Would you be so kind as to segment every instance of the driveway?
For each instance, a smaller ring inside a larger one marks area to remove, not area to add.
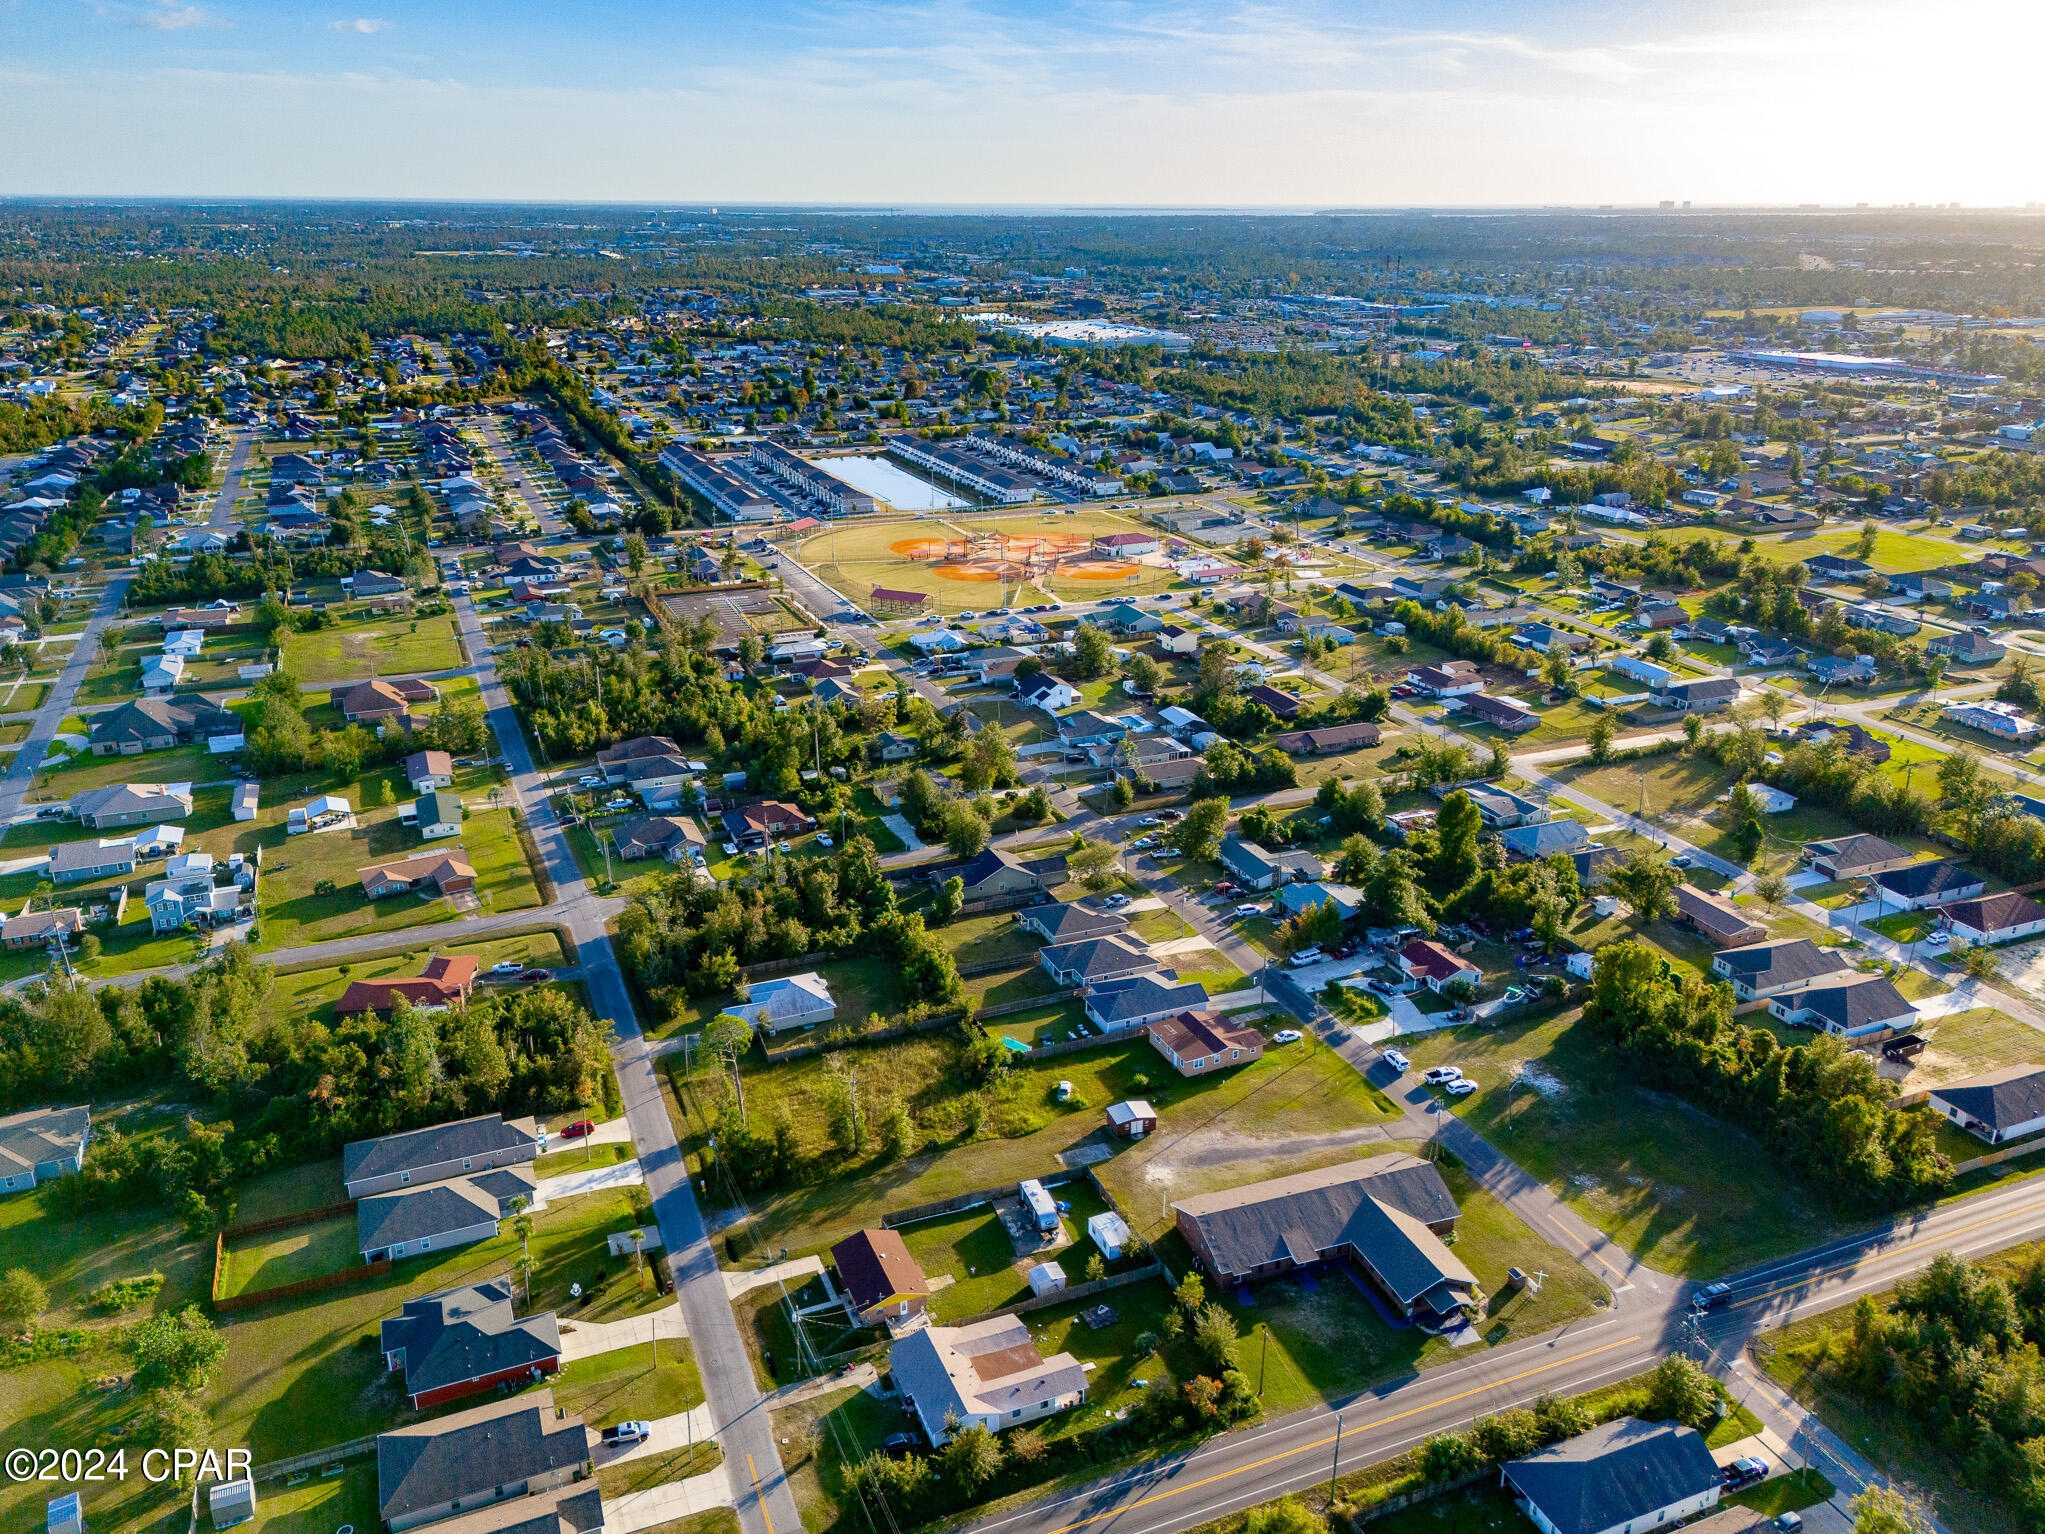
[[[658,1339],[684,1340],[688,1334],[681,1306],[677,1301],[661,1310],[608,1322],[572,1322],[564,1324],[562,1331],[562,1355],[565,1362],[633,1346],[644,1346]]]
[[[626,1162],[592,1166],[587,1169],[540,1179],[536,1189],[535,1209],[543,1208],[551,1202],[592,1192],[644,1184],[644,1174],[638,1159]]]

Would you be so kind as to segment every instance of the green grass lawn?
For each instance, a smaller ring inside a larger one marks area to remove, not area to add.
[[[669,1338],[654,1344],[612,1350],[567,1362],[555,1376],[534,1388],[551,1388],[557,1406],[597,1429],[627,1419],[650,1420],[677,1414],[702,1403],[704,1395],[692,1348],[686,1340]]]
[[[379,1527],[376,1461],[372,1456],[349,1461],[344,1475],[329,1478],[313,1472],[303,1484],[291,1488],[281,1481],[266,1482],[259,1490],[257,1519],[247,1527],[256,1534],[330,1534],[349,1523],[361,1534]]]
[[[327,1021],[327,1011],[353,981],[418,975],[428,959],[436,955],[475,957],[480,973],[486,973],[497,961],[514,960],[536,967],[559,968],[570,962],[556,931],[551,929],[479,941],[437,943],[379,957],[357,959],[345,965],[311,968],[275,974],[270,999],[284,1016],[318,1014]],[[489,995],[507,988],[479,980],[476,995]],[[288,962],[289,954],[279,956]]]
[[[222,1275],[222,1294],[230,1297],[339,1272],[362,1263],[356,1216],[349,1214],[308,1226],[296,1227],[228,1243]]]
[[[595,1478],[599,1490],[604,1497],[614,1499],[628,1494],[706,1474],[724,1461],[721,1449],[714,1442],[699,1442],[673,1451],[645,1456],[606,1466],[598,1471]]]
[[[1787,1474],[1774,1476],[1756,1485],[1723,1496],[1720,1504],[1749,1507],[1772,1519],[1790,1511],[1800,1511],[1827,1500],[1836,1494],[1837,1487],[1817,1469],[1805,1467]]]
[[[463,664],[453,614],[415,619],[397,613],[380,617],[366,614],[347,617],[327,628],[308,633],[287,633],[283,647],[283,666],[307,685],[323,685],[380,676],[412,675],[453,669]]]
[[[1053,1253],[1019,1258],[995,1209],[985,1206],[898,1227],[906,1245],[927,1275],[945,1275],[951,1280],[931,1297],[930,1311],[939,1324],[954,1324],[1030,1298],[1026,1268],[1036,1261],[1054,1260],[1063,1267],[1070,1282],[1082,1282],[1087,1258],[1099,1254],[1085,1234],[1086,1220],[1109,1207],[1090,1184],[1078,1179],[1058,1186],[1052,1196],[1071,1207],[1060,1219],[1069,1245]]]
[[[1146,1041],[1122,1042],[1012,1067],[998,1085],[981,1089],[987,1112],[981,1135],[967,1137],[960,1103],[972,1090],[959,1079],[962,1045],[947,1031],[842,1051],[868,1101],[882,1090],[899,1096],[916,1121],[918,1148],[903,1162],[847,1158],[831,1145],[823,1110],[826,1067],[821,1058],[747,1068],[748,1112],[771,1123],[786,1111],[810,1178],[796,1187],[745,1189],[754,1204],[753,1236],[762,1246],[788,1246],[792,1255],[825,1249],[848,1229],[875,1223],[890,1210],[1061,1170],[1058,1153],[1081,1143],[1107,1143],[1104,1109],[1122,1098],[1145,1095],[1159,1111],[1161,1134],[1142,1144],[1162,1144],[1162,1131],[1242,1124],[1261,1135],[1317,1134],[1395,1119],[1394,1107],[1326,1046],[1278,1050],[1234,1071],[1187,1080],[1177,1078]],[[701,1150],[725,1087],[699,1069],[684,1104],[684,1149]],[[1054,1090],[1061,1079],[1073,1082],[1072,1100],[1060,1103]],[[1097,1169],[1110,1180],[1117,1156]],[[1154,1208],[1157,1195],[1147,1192],[1142,1205]]]
[[[1690,1108],[1672,1096],[1640,1089],[1626,1079],[1624,1066],[1606,1055],[1574,1013],[1494,1029],[1456,1028],[1414,1037],[1404,1046],[1416,1070],[1454,1062],[1481,1087],[1451,1110],[1567,1201],[1579,1214],[1645,1261],[1665,1271],[1705,1278],[1814,1243],[1848,1226],[1823,1197],[1742,1131]],[[1542,1072],[1544,1091],[1513,1083],[1522,1061]]]

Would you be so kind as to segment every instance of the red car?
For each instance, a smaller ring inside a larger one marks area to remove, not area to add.
[[[560,1130],[560,1137],[564,1139],[572,1139],[584,1137],[594,1132],[595,1126],[592,1121],[585,1120],[572,1123]]]

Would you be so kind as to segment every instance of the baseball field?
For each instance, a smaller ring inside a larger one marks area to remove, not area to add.
[[[1128,518],[1098,509],[1057,510],[966,516],[951,514],[842,526],[812,536],[797,549],[795,557],[821,579],[856,603],[872,602],[875,588],[918,593],[930,599],[928,610],[941,612],[1026,603],[1039,596],[1072,599],[1155,592],[1177,584],[1177,574],[1157,556],[1123,557],[1097,547],[1096,540],[1117,533],[1150,532]]]

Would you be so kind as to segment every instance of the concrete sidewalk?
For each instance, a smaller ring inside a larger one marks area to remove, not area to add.
[[[676,1302],[661,1310],[608,1322],[570,1322],[563,1325],[561,1340],[563,1361],[569,1361],[632,1346],[645,1346],[657,1339],[685,1340],[688,1334],[680,1304]]]
[[[689,1479],[626,1494],[606,1501],[602,1534],[632,1534],[715,1508],[736,1505],[729,1465],[720,1465],[714,1470]]]
[[[734,1299],[762,1286],[785,1282],[791,1286],[798,1285],[810,1277],[825,1272],[824,1260],[818,1255],[809,1255],[763,1269],[748,1271],[724,1271],[722,1275],[727,1295]]]
[[[644,1180],[644,1173],[637,1159],[627,1162],[592,1166],[587,1169],[541,1179],[537,1183],[535,1200],[532,1207],[536,1210],[545,1208],[550,1202],[587,1193],[642,1184]]]

